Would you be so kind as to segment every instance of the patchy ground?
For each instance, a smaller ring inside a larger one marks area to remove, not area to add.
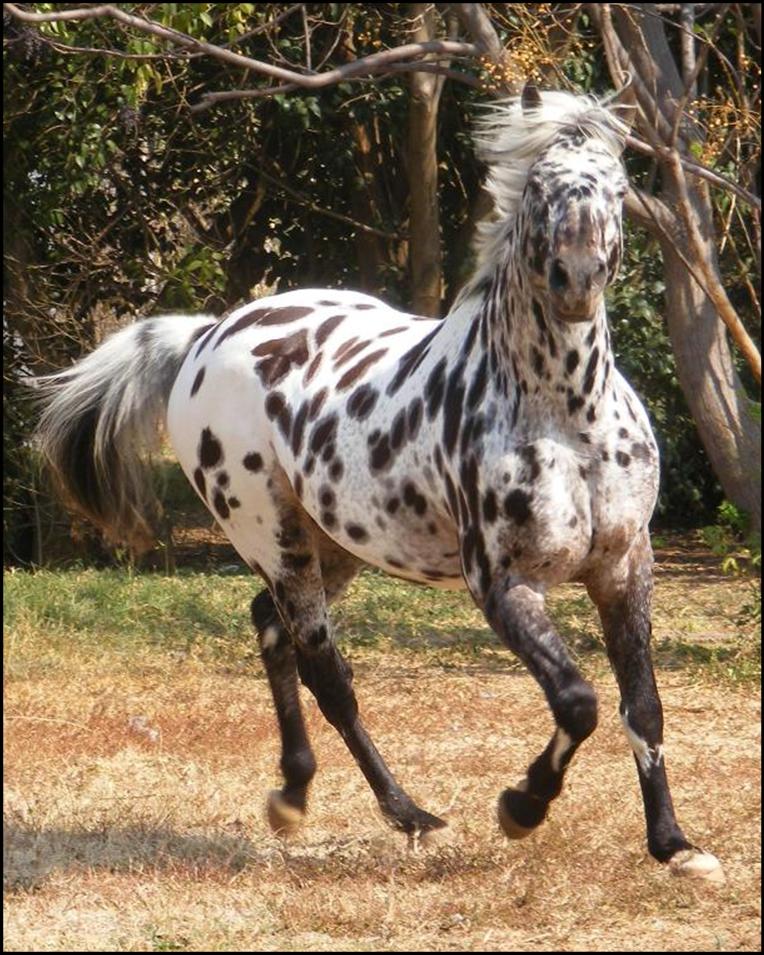
[[[752,677],[754,630],[739,617],[752,587],[717,574],[712,557],[677,541],[659,554],[655,631],[670,778],[680,820],[690,838],[722,858],[728,881],[722,886],[677,880],[647,856],[636,772],[617,717],[617,697],[587,602],[575,588],[561,590],[553,611],[600,696],[600,727],[579,753],[547,823],[523,843],[507,843],[493,815],[499,790],[517,779],[548,739],[552,722],[536,684],[498,648],[467,601],[371,576],[360,581],[338,613],[338,630],[355,665],[357,691],[368,727],[398,776],[424,807],[451,819],[452,842],[415,853],[382,823],[362,776],[307,694],[303,698],[320,769],[312,790],[310,824],[289,843],[269,833],[262,809],[266,793],[277,781],[278,745],[267,687],[251,648],[244,650],[247,578],[114,578],[84,571],[62,579],[11,575],[6,579],[5,784],[5,951],[381,951],[662,951],[760,951],[760,694]],[[183,634],[205,626],[212,637],[181,643]],[[216,635],[228,618],[239,642]]]

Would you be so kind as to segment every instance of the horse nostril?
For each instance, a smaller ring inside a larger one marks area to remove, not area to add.
[[[552,291],[558,293],[562,292],[567,288],[568,282],[568,275],[560,259],[555,259],[550,270],[549,284]]]

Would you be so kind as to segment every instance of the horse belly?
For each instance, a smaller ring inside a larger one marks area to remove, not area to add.
[[[394,470],[374,475],[367,466],[368,448],[362,435],[340,428],[337,440],[344,458],[349,464],[335,482],[330,479],[330,469],[317,462],[314,473],[304,482],[302,504],[323,531],[344,548],[365,562],[400,577],[451,589],[464,588],[456,527],[444,512],[435,490],[435,482],[428,479],[429,469],[421,467],[421,453],[403,451]]]

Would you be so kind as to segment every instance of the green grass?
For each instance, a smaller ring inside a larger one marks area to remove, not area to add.
[[[4,611],[5,674],[12,679],[116,657],[127,667],[150,667],[152,656],[171,654],[226,668],[249,668],[258,658],[249,615],[250,601],[262,586],[249,572],[217,574],[182,571],[171,578],[157,573],[132,573],[128,570],[74,569],[6,572]],[[445,667],[471,661],[510,667],[518,665],[503,649],[466,593],[433,590],[400,582],[377,572],[365,572],[354,582],[345,598],[332,609],[338,642],[351,656],[368,652],[414,652]],[[678,621],[668,636],[656,631],[654,646],[657,665],[692,670],[712,678],[740,682],[759,678],[761,652],[753,635],[742,630],[730,636],[729,620],[733,619],[741,596],[725,581],[720,581],[714,600],[698,600],[691,581],[656,591],[656,617]],[[565,587],[550,595],[549,611],[578,664],[587,672],[607,665],[597,613],[581,588]],[[708,634],[721,630],[726,627],[724,640],[708,640]]]

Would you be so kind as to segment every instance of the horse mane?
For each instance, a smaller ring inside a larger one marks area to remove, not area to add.
[[[493,201],[493,210],[478,226],[474,242],[476,266],[472,277],[459,295],[457,302],[461,303],[501,260],[508,224],[519,210],[525,185],[531,167],[540,154],[548,148],[563,129],[578,129],[589,138],[600,140],[614,156],[621,156],[628,128],[607,105],[607,99],[599,101],[593,97],[558,91],[541,92],[541,107],[523,110],[520,97],[511,97],[484,105],[485,115],[478,120],[474,137],[477,154],[489,167],[485,186]]]

